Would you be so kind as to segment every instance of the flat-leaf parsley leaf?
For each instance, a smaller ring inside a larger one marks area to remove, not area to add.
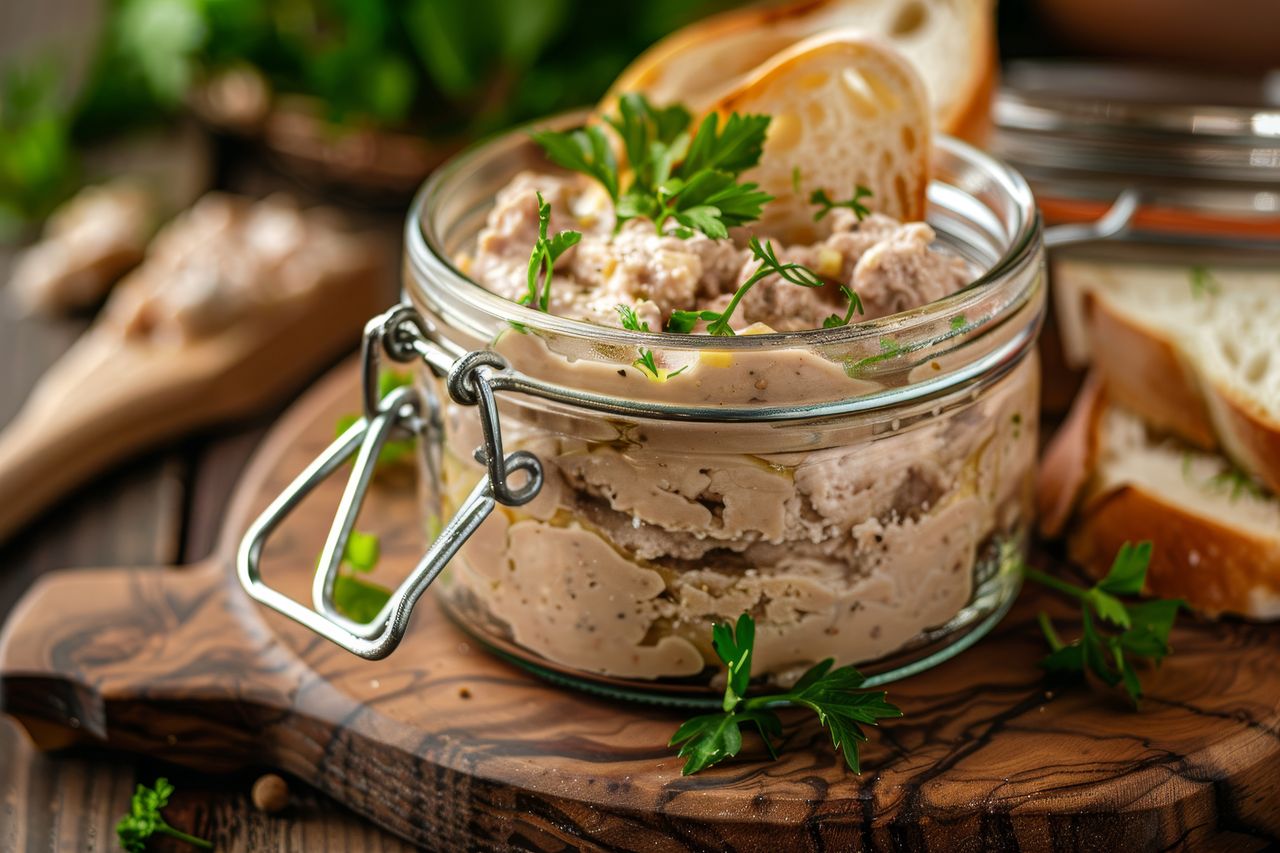
[[[1119,550],[1107,575],[1091,587],[1085,588],[1029,568],[1023,569],[1028,578],[1076,600],[1081,606],[1081,637],[1070,642],[1062,642],[1046,612],[1039,613],[1039,624],[1052,652],[1040,662],[1045,670],[1060,673],[1090,673],[1108,686],[1122,685],[1131,702],[1137,707],[1143,695],[1141,683],[1133,663],[1134,659],[1148,659],[1158,664],[1170,653],[1169,636],[1178,612],[1185,606],[1180,599],[1156,599],[1128,605],[1117,596],[1137,595],[1143,588],[1152,552],[1152,543],[1143,542],[1136,545],[1126,542]]]
[[[755,636],[754,619],[744,612],[734,627],[719,623],[713,626],[713,648],[728,670],[721,712],[696,716],[684,722],[672,736],[669,745],[679,747],[678,755],[686,760],[682,774],[690,775],[738,754],[742,745],[741,727],[754,726],[773,758],[783,731],[782,722],[773,709],[788,706],[806,707],[815,712],[820,722],[830,732],[833,744],[854,772],[860,772],[858,744],[867,740],[862,725],[878,725],[879,719],[901,717],[901,710],[886,701],[884,692],[858,692],[865,679],[853,666],[832,669],[834,660],[827,659],[810,668],[788,692],[747,698]]]
[[[131,853],[143,853],[147,848],[147,841],[157,833],[170,836],[202,849],[213,849],[213,843],[176,829],[168,824],[159,813],[166,806],[175,788],[165,777],[156,779],[153,789],[139,784],[131,800],[130,812],[119,820],[115,828],[118,839],[122,847]]]

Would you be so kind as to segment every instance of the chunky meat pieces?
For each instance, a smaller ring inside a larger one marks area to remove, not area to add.
[[[550,232],[570,228],[584,233],[580,243],[560,257],[549,310],[555,314],[612,326],[620,325],[614,306],[627,304],[656,331],[676,309],[723,309],[739,286],[756,271],[759,262],[733,240],[714,240],[697,233],[684,240],[670,233],[658,234],[649,220],[630,220],[615,232],[609,200],[596,184],[581,176],[553,176],[525,172],[500,192],[467,270],[477,281],[506,298],[519,299],[526,291],[525,272],[538,229],[537,192],[551,207]],[[960,289],[969,279],[969,269],[961,259],[933,248],[934,232],[924,223],[903,224],[876,213],[859,222],[851,210],[837,209],[831,213],[832,233],[818,244],[799,246],[774,246],[780,261],[804,264],[829,283],[823,288],[802,288],[772,275],[756,283],[743,299],[731,322],[736,331],[758,323],[782,332],[819,328],[828,315],[846,311],[839,285],[848,285],[860,295],[866,313],[859,319],[872,319],[922,305]]]

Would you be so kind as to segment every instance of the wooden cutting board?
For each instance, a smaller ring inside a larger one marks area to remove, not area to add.
[[[228,515],[219,557],[194,566],[61,572],[43,579],[15,609],[0,638],[0,704],[46,749],[87,743],[145,753],[212,771],[272,765],[320,788],[390,830],[432,849],[791,850],[1028,850],[1259,849],[1280,843],[1280,626],[1189,621],[1174,632],[1175,653],[1161,670],[1143,675],[1151,695],[1137,713],[1113,695],[1045,681],[1035,664],[1045,651],[1033,619],[1042,607],[1065,616],[1057,603],[1030,589],[994,633],[947,664],[888,688],[906,716],[871,734],[859,778],[836,760],[827,734],[802,714],[775,763],[750,736],[742,758],[686,779],[666,742],[684,715],[643,705],[615,703],[552,686],[481,651],[443,617],[426,596],[401,647],[385,661],[364,662],[253,603],[236,582],[231,558],[246,523],[333,437],[336,417],[357,407],[357,370],[349,364],[321,383],[282,419],[249,467]],[[303,601],[341,483],[335,479],[316,491],[269,543],[263,562],[266,579]],[[391,584],[423,547],[410,478],[377,484],[359,526],[383,533],[382,579]]]

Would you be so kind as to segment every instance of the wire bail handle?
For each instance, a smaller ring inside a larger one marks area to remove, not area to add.
[[[1092,222],[1063,224],[1051,226],[1045,229],[1043,238],[1046,248],[1051,249],[1107,240],[1120,236],[1129,228],[1141,202],[1141,194],[1137,189],[1130,187],[1119,194],[1110,207],[1102,216]]]
[[[362,658],[379,659],[388,656],[400,643],[417,600],[498,503],[510,506],[525,505],[540,493],[544,470],[535,455],[522,449],[504,456],[499,415],[492,381],[493,373],[507,369],[505,359],[489,351],[473,351],[455,360],[425,335],[421,318],[411,306],[400,304],[368,322],[365,328],[362,349],[362,397],[364,414],[300,473],[249,527],[237,553],[237,577],[250,596]],[[456,404],[478,407],[484,444],[475,450],[475,458],[486,467],[486,476],[480,480],[418,563],[369,623],[357,623],[338,612],[333,599],[335,580],[380,451],[392,434],[408,432],[425,440],[440,422],[436,398],[413,385],[397,388],[381,399],[378,395],[379,362],[382,356],[403,364],[420,357],[435,373],[445,378],[445,387]],[[313,609],[293,600],[261,581],[261,553],[271,533],[310,492],[354,456],[355,460],[326,541],[312,587]],[[511,477],[520,470],[526,474],[523,484],[514,487]]]

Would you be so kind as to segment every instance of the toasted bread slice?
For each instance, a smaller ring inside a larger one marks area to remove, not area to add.
[[[823,234],[830,221],[815,222],[811,193],[822,188],[832,200],[847,200],[861,185],[873,194],[862,201],[868,208],[907,222],[923,219],[930,157],[930,118],[922,83],[910,63],[890,47],[857,34],[834,33],[806,39],[772,57],[713,105],[716,112],[763,113],[772,116],[760,163],[743,175],[774,196],[760,220],[759,231],[792,242],[811,242]]]
[[[783,6],[741,9],[717,15],[680,30],[655,44],[623,71],[601,105],[607,111],[621,93],[639,91],[658,104],[683,102],[696,112],[703,111],[729,91],[740,77],[782,50],[803,39],[833,30],[855,29],[886,40],[906,55],[922,74],[939,131],[980,142],[988,131],[990,105],[997,79],[993,0],[803,0]]]
[[[1054,438],[1041,471],[1038,493],[1042,532],[1051,535],[1067,528],[1070,556],[1096,577],[1105,575],[1118,548],[1126,541],[1152,540],[1155,547],[1147,578],[1147,592],[1157,596],[1182,598],[1197,609],[1211,615],[1230,613],[1257,619],[1280,619],[1280,500],[1255,483],[1239,479],[1228,460],[1158,435],[1134,413],[1113,404],[1094,381],[1079,398],[1068,422]],[[1075,516],[1068,527],[1063,510],[1075,509]]]
[[[1219,449],[1275,492],[1280,492],[1280,306],[1275,297],[1275,272],[1228,268],[1192,272],[1189,267],[1127,264],[1063,260],[1055,265],[1054,283],[1069,353],[1078,361],[1090,361],[1105,378],[1111,396],[1153,424],[1205,450]]]

